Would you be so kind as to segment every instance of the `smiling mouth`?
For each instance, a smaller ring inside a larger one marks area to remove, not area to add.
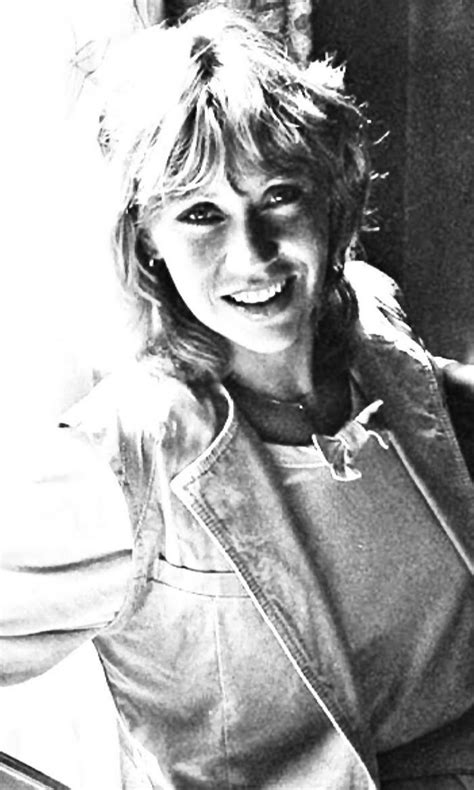
[[[282,292],[286,284],[286,280],[281,281],[263,289],[244,291],[235,294],[228,297],[230,300],[235,301],[240,304],[262,304],[267,302]]]
[[[274,283],[264,288],[256,289],[243,290],[231,295],[223,296],[224,300],[229,304],[249,315],[257,317],[269,317],[286,308],[290,301],[294,289],[295,277],[291,276]]]

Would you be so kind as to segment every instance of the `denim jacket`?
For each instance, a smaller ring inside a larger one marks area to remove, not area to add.
[[[140,769],[149,777],[143,787],[210,788],[242,787],[344,790],[368,790],[379,786],[379,769],[349,647],[333,610],[330,592],[312,569],[298,536],[298,525],[281,492],[264,446],[238,413],[223,386],[199,397],[180,381],[143,363],[132,375],[106,380],[68,415],[66,422],[77,430],[86,432],[110,463],[125,494],[134,531],[134,573],[122,611],[95,639],[121,718],[147,756]],[[353,373],[368,401],[383,399],[383,415],[401,459],[471,574],[474,567],[474,496],[471,482],[449,419],[432,361],[406,325],[389,280],[363,264],[352,264],[347,271],[359,298],[358,343]],[[211,566],[181,567],[174,548],[183,535],[199,552],[202,539],[210,546]]]

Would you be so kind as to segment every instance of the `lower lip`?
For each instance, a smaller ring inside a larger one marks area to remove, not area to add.
[[[226,303],[230,305],[246,316],[254,320],[261,320],[275,317],[287,309],[292,299],[295,288],[296,278],[292,277],[285,285],[282,291],[267,301],[266,302],[250,304],[243,303],[239,303],[233,300],[227,299]]]

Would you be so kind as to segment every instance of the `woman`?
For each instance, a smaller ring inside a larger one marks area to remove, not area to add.
[[[438,387],[443,374],[409,332],[391,281],[364,264],[350,261],[366,211],[370,172],[364,119],[340,88],[340,74],[327,63],[315,64],[304,74],[247,20],[217,8],[197,15],[175,30],[150,29],[137,36],[104,66],[105,99],[100,138],[116,189],[115,252],[124,282],[146,310],[150,344],[140,363],[109,377],[69,412],[42,468],[40,505],[61,501],[62,513],[20,557],[14,538],[5,558],[13,589],[3,631],[5,675],[14,682],[45,669],[85,639],[93,638],[130,743],[124,746],[143,786],[182,788],[391,788],[396,790],[474,787],[473,536],[474,500],[470,480]]]

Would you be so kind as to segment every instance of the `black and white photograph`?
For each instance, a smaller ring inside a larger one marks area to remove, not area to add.
[[[474,5],[463,0],[20,0],[0,9],[1,104],[2,328],[0,554],[0,790],[474,790]]]

